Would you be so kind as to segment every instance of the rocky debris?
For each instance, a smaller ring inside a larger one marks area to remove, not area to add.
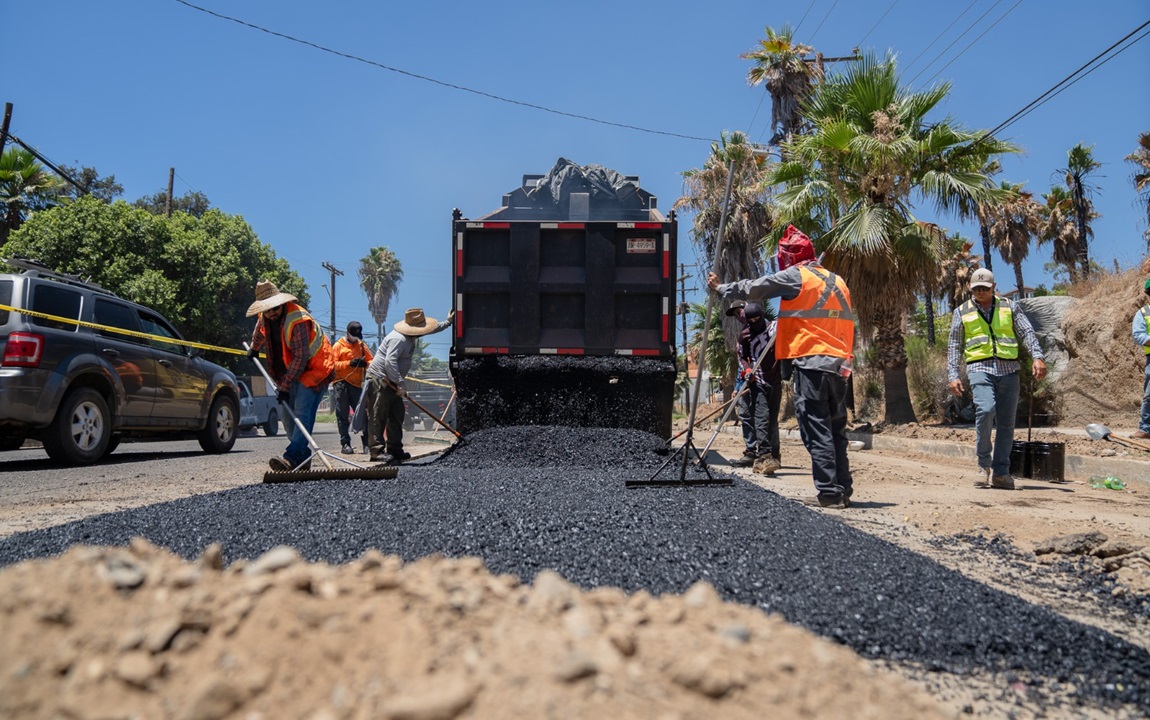
[[[608,586],[585,592],[552,571],[540,572],[533,585],[523,585],[513,576],[491,574],[478,558],[429,557],[410,564],[373,550],[339,567],[307,562],[293,548],[276,547],[251,561],[215,568],[216,546],[191,563],[137,538],[128,548],[77,546],[58,558],[25,562],[0,571],[0,717],[137,717],[213,720],[230,717],[385,718],[400,720],[530,717],[601,718],[760,718],[766,710],[778,717],[941,718],[948,716],[923,691],[832,643],[757,610],[722,601],[713,587],[701,581],[681,595],[628,594]],[[132,582],[125,584],[116,572],[133,567]]]
[[[1105,534],[1097,531],[1081,532],[1049,539],[1037,545],[1034,551],[1038,556],[1054,553],[1066,555],[1085,555],[1104,545],[1109,537]]]

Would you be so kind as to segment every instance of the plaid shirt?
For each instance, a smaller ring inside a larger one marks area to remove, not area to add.
[[[948,345],[948,383],[959,378],[959,363],[964,360],[965,338],[964,327],[958,308],[953,313]],[[1015,306],[1012,316],[1015,335],[1022,341],[1033,359],[1044,360],[1044,356],[1032,326],[1026,315]],[[967,373],[980,372],[996,376],[1003,376],[1018,372],[1020,368],[1019,360],[1007,360],[993,357],[987,359],[968,363],[966,367]],[[995,297],[989,316],[980,309],[978,310],[988,322],[1000,299]]]
[[[289,344],[289,349],[292,355],[292,361],[282,377],[274,377],[275,372],[270,363],[267,368],[280,388],[286,389],[293,382],[298,381],[306,369],[307,365],[311,358],[309,352],[310,340],[307,323],[301,322],[296,324],[292,331]],[[251,349],[262,350],[265,345],[265,336],[262,330],[264,326],[264,320],[262,314],[258,318],[257,324],[252,336]]]

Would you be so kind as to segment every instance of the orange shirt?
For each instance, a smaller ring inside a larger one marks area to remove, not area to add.
[[[339,339],[333,347],[333,351],[335,362],[335,382],[346,382],[355,387],[362,387],[366,371],[366,365],[371,363],[373,356],[363,340],[352,344],[345,335]],[[366,364],[362,367],[350,367],[350,361],[357,358],[363,358]]]

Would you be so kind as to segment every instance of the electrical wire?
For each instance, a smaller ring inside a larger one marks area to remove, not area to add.
[[[903,66],[903,72],[907,72],[921,56],[937,43],[952,27],[976,5],[979,0],[972,0],[972,2],[942,31],[922,50],[910,62]]]
[[[985,30],[957,55],[935,73],[932,77],[927,80],[925,84],[929,85],[936,78],[948,67],[958,59],[991,30],[1011,13],[1016,8],[1021,4],[1022,0],[1017,0],[1015,4]]]
[[[795,29],[795,34],[797,34],[803,23],[813,8],[817,0],[811,0],[811,1]]]
[[[987,132],[985,136],[992,136],[1022,119],[1067,89],[1128,49],[1150,35],[1150,29],[1103,60],[1098,61],[1136,33],[1150,25],[1150,19],[1062,80],[1019,111],[993,129]]]
[[[586,115],[559,110],[528,102],[513,99],[441,80],[384,64],[282,33],[192,4],[186,0],[173,0],[177,3],[220,19],[236,23],[264,33],[319,50],[323,52],[451,89],[469,93],[496,101],[532,109],[574,119],[646,133],[709,143],[716,142],[716,138],[707,138],[653,129],[601,119]]]
[[[855,44],[855,47],[861,47],[866,40],[873,32],[897,4],[898,4],[899,0],[894,0],[894,1],[867,32],[860,41]]]
[[[989,8],[972,23],[957,37],[910,80],[908,84],[912,84],[948,51],[980,22],[996,7],[1001,4],[1002,0],[996,0],[994,4]]]
[[[813,44],[814,39],[834,10],[837,6],[839,0],[835,0],[831,7],[824,16],[823,19],[815,30],[810,37],[810,42]]]

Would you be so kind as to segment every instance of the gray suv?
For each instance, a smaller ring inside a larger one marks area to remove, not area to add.
[[[52,460],[65,465],[93,464],[112,452],[124,438],[173,438],[181,435],[194,436],[206,453],[227,453],[235,443],[238,426],[238,391],[235,375],[226,369],[203,359],[196,349],[155,338],[145,338],[80,325],[67,319],[178,340],[182,337],[166,319],[148,308],[123,299],[93,283],[59,273],[31,260],[9,259],[2,262],[24,271],[17,274],[0,274],[0,305],[29,311],[33,314],[0,309],[0,449],[18,449],[26,439],[39,439]]]

